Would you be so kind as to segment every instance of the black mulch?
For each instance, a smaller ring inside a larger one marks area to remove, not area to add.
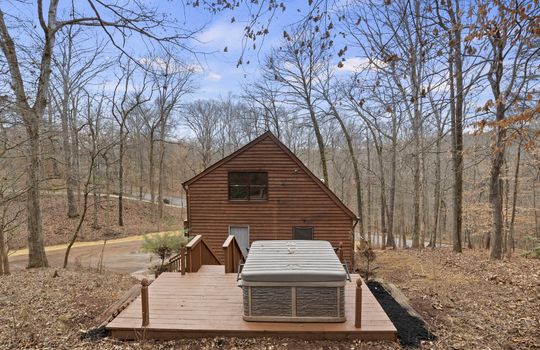
[[[406,346],[415,347],[419,346],[422,340],[435,340],[436,336],[429,332],[422,320],[409,314],[378,282],[371,281],[366,283],[371,291],[393,323],[397,330],[398,334],[398,338],[401,345]]]
[[[108,332],[104,326],[102,326],[98,327],[92,328],[87,331],[80,334],[80,338],[83,339],[98,340],[100,339],[108,336]]]

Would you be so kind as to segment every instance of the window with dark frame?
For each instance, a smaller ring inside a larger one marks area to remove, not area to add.
[[[268,177],[267,172],[229,172],[228,185],[229,183],[229,200],[267,200],[268,196]]]
[[[293,227],[293,240],[313,240],[314,227]]]

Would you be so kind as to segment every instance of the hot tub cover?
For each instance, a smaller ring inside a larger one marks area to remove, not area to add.
[[[253,242],[241,273],[241,279],[245,282],[343,282],[346,278],[346,272],[334,251],[329,241],[313,240],[264,240]]]

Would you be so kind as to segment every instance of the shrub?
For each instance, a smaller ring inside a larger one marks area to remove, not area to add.
[[[528,251],[525,251],[522,255],[527,258],[529,258],[540,259],[540,244]]]
[[[178,232],[166,232],[153,235],[143,235],[142,251],[154,254],[158,256],[161,260],[159,270],[162,269],[166,259],[179,252],[180,248],[186,245],[188,241],[187,237],[184,236]]]
[[[364,242],[361,248],[357,250],[357,261],[362,261],[364,264],[363,273],[366,282],[368,282],[370,277],[374,274],[374,270],[378,268],[372,265],[376,258],[376,254],[375,253],[368,243],[369,242]]]

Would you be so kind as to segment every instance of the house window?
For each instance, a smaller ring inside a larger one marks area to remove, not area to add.
[[[293,227],[293,239],[296,240],[313,240],[313,231],[314,231],[313,227]]]
[[[229,200],[266,200],[268,196],[268,179],[267,172],[229,172]]]

